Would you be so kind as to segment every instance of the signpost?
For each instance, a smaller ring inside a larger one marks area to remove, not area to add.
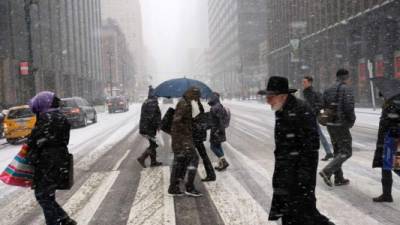
[[[19,67],[20,75],[24,76],[29,75],[30,75],[30,73],[29,62],[25,61],[21,61],[19,64]]]
[[[376,109],[375,96],[374,92],[374,88],[373,83],[371,78],[373,78],[373,65],[369,59],[367,63],[368,65],[368,69],[370,81],[371,94],[373,107],[374,112]]]

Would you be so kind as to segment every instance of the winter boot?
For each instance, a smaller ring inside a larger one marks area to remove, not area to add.
[[[383,194],[373,199],[374,202],[393,202],[392,193],[391,195],[392,189],[392,180],[382,180],[382,184]]]
[[[351,182],[350,181],[349,179],[341,178],[339,179],[335,179],[334,184],[336,186],[340,186],[347,185]]]
[[[146,149],[145,153],[144,151],[143,153],[139,158],[138,156],[137,160],[142,167],[145,168],[146,168],[145,162],[146,158],[150,155],[149,150],[150,149]]]
[[[324,179],[322,180],[326,183],[325,184],[331,187],[333,186],[331,179],[331,176],[327,174],[323,171],[321,171],[320,173],[319,171],[319,175]]]
[[[320,159],[323,161],[327,161],[332,158],[334,158],[334,155],[331,153],[327,153],[329,154],[326,154],[324,158]]]
[[[218,171],[222,171],[226,169],[229,165],[229,163],[224,159],[226,158],[222,158],[220,161],[220,166],[216,168],[214,168]]]
[[[77,222],[72,219],[68,217],[60,221],[60,225],[77,225]]]
[[[162,164],[162,163],[157,161],[156,158],[157,154],[155,149],[149,149],[150,154],[149,154],[151,161],[150,167],[154,167],[161,166]]]
[[[197,170],[195,169],[188,169],[187,181],[186,185],[186,189],[185,194],[192,197],[200,197],[203,195],[199,191],[195,189],[194,185],[194,181],[197,173]]]
[[[214,169],[210,160],[208,159],[204,160],[203,158],[203,163],[206,171],[207,177],[200,180],[204,182],[215,181],[216,179],[216,177]]]

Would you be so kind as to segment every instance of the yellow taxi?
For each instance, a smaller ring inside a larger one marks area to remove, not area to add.
[[[36,122],[36,117],[34,113],[33,114],[28,105],[21,105],[23,106],[18,106],[10,108],[7,114],[4,119],[4,131],[5,137],[8,143],[13,144],[17,141],[26,137],[29,136]]]

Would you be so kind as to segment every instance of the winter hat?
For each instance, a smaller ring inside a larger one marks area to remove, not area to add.
[[[345,69],[339,69],[336,74],[337,79],[340,80],[345,80],[349,78],[349,71]]]
[[[289,89],[288,79],[285,77],[275,76],[273,76],[269,78],[266,90],[262,90],[258,91],[258,94],[261,95],[271,95],[288,94],[293,93],[297,91],[296,89]]]
[[[29,102],[29,106],[32,112],[36,114],[38,114],[50,111],[51,107],[52,109],[54,99],[55,97],[55,93],[48,91],[42,91],[32,98]]]

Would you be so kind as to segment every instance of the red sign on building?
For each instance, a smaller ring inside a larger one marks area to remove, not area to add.
[[[19,63],[19,67],[20,75],[30,75],[29,62],[23,61]]]
[[[384,60],[382,59],[378,60],[375,63],[375,76],[378,77],[383,77],[384,75]]]
[[[399,55],[395,57],[395,76],[396,78],[400,78],[400,55]]]

